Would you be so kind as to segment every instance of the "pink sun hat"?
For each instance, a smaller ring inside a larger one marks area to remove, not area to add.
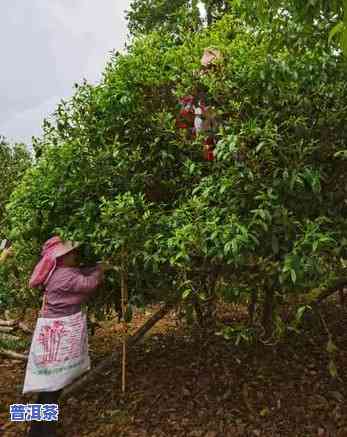
[[[41,255],[41,259],[35,268],[30,279],[29,284],[29,288],[35,288],[41,285],[45,285],[48,281],[53,273],[57,265],[57,259],[63,256],[76,249],[81,245],[77,242],[67,241],[62,241],[60,237],[54,236],[45,242],[42,249]]]
[[[203,67],[207,67],[209,66],[216,61],[220,61],[222,58],[222,54],[220,51],[220,50],[212,48],[205,48],[204,51],[203,56],[201,60],[201,63]]]

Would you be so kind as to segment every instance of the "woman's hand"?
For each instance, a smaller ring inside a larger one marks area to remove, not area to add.
[[[12,247],[8,247],[10,248],[5,248],[2,252],[0,256],[0,263],[5,262],[6,259],[14,255],[14,251]]]
[[[6,257],[10,257],[14,255],[14,251],[13,247],[9,247],[9,248],[4,249],[4,253],[5,251],[7,255],[6,256]]]

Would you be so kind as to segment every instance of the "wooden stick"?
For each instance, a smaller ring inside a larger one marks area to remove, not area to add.
[[[0,333],[0,339],[14,341],[19,341],[20,339],[20,337],[7,333]]]
[[[33,332],[25,323],[21,322],[20,323],[19,321],[18,326],[23,332],[27,333],[32,334]]]
[[[6,326],[0,326],[0,332],[3,332],[8,333],[13,331],[14,329],[14,327]]]
[[[125,299],[125,310],[127,309],[128,303],[128,255],[126,250],[125,253],[125,266],[124,283],[125,287],[124,291]],[[128,330],[128,326],[127,322],[125,322],[125,326],[126,330],[125,329],[124,344],[124,359],[125,361],[124,366],[126,366],[127,358],[127,344]],[[124,368],[124,391],[125,389],[125,375],[126,368]]]
[[[126,387],[126,348],[125,333],[123,334],[124,340],[123,338],[122,355],[122,392],[125,393]]]
[[[125,290],[124,272],[124,263],[123,252],[122,250],[121,269],[121,296],[122,318],[122,322],[123,328],[122,337],[123,335],[122,342],[122,391],[124,394],[125,390],[125,379],[126,361],[126,357],[125,336],[125,331],[124,333],[125,323],[124,319],[125,315],[125,295],[124,288]]]
[[[122,258],[121,262],[122,266],[121,273],[121,291],[122,297],[121,295],[122,301],[123,334],[122,357],[122,392],[125,393],[126,389],[126,369],[127,347],[127,324],[125,320],[125,316],[128,299],[127,266],[127,254],[125,249],[123,247],[122,254]]]
[[[10,332],[16,327],[17,327],[26,333],[32,334],[30,333],[34,332],[23,322],[19,320],[0,320],[0,332]]]
[[[0,351],[0,355],[3,355],[9,358],[23,360],[23,361],[27,360],[28,356],[23,354],[18,353],[10,350],[2,349],[1,347]]]
[[[13,326],[17,325],[18,321],[16,320],[0,320],[0,326]]]

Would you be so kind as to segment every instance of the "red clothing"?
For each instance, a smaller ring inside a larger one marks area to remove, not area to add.
[[[189,129],[193,128],[195,115],[194,114],[194,97],[192,96],[186,96],[181,99],[180,100],[181,109],[177,118],[176,123],[177,127],[181,129]]]
[[[87,301],[90,296],[101,284],[103,280],[103,272],[100,266],[92,268],[83,268],[61,267],[57,267],[53,273],[46,286],[46,302],[43,314],[43,317],[51,318],[68,316],[76,313],[81,310],[81,304]]]
[[[215,137],[208,137],[205,141],[204,143],[203,154],[204,159],[208,161],[214,161],[214,152],[213,147],[215,146],[216,142],[214,138]]]

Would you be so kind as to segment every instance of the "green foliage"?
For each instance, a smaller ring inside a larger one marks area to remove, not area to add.
[[[144,297],[147,289],[164,290],[164,299],[175,294],[191,302],[192,296],[213,294],[220,275],[228,283],[229,295],[235,301],[242,301],[254,289],[274,289],[281,295],[304,293],[309,289],[322,287],[341,273],[340,258],[346,259],[346,163],[343,153],[346,149],[346,96],[345,66],[340,55],[333,52],[328,43],[324,26],[317,25],[313,34],[306,32],[301,22],[284,16],[266,24],[257,32],[243,21],[240,14],[226,14],[214,24],[198,33],[180,33],[181,43],[173,40],[171,33],[163,30],[135,40],[126,55],[115,54],[106,68],[102,82],[98,86],[79,85],[72,100],[61,104],[57,110],[55,124],[46,123],[45,134],[40,144],[42,154],[36,165],[27,172],[22,183],[13,194],[8,209],[12,238],[16,240],[23,276],[27,278],[37,258],[41,243],[54,233],[81,241],[91,248],[90,260],[112,257],[118,264],[123,246],[128,250],[129,275],[130,294]],[[188,141],[175,127],[178,97],[203,89],[218,111],[220,122],[215,162],[202,161],[200,140]],[[219,68],[202,76],[197,74],[204,47],[216,47],[224,54],[224,62]],[[94,305],[100,311],[114,306],[120,277],[115,272]],[[23,287],[20,294],[25,302],[37,296]],[[280,26],[281,33],[273,32]]]
[[[147,34],[163,27],[168,30],[173,32],[179,30],[180,26],[184,25],[186,15],[188,14],[192,17],[191,12],[195,12],[195,19],[198,23],[199,18],[195,11],[191,11],[190,2],[186,0],[179,0],[174,2],[165,0],[152,0],[148,1],[136,0],[130,4],[130,9],[127,13],[127,17],[129,24],[129,29],[132,34],[135,35]],[[188,20],[185,25],[189,25]]]
[[[0,338],[0,348],[16,351],[20,351],[29,347],[30,347],[30,341],[26,339],[22,339],[16,340]]]
[[[174,1],[170,0],[133,0],[127,13],[127,17],[131,34],[135,36],[139,36],[150,33],[154,31],[163,31],[170,32],[172,36],[176,37],[178,42],[182,40],[180,35],[185,33],[199,30],[206,24],[210,24],[224,15],[230,9],[230,0],[178,0]],[[202,11],[205,12],[206,17],[203,17]]]
[[[301,24],[303,31],[313,36],[320,27],[325,29],[326,37],[331,43],[333,39],[338,40],[339,46],[346,56],[347,52],[347,0],[314,0],[310,1],[294,0],[287,1],[279,0],[263,0],[259,1],[249,0],[244,1],[236,0],[231,0],[234,9],[240,13],[243,18],[254,25],[260,24],[261,27],[266,23],[277,21],[279,23],[282,17],[292,17],[296,22]],[[295,45],[295,39],[293,34],[290,38]]]
[[[252,344],[256,338],[256,334],[253,328],[246,328],[241,324],[239,325],[229,326],[216,334],[220,336],[223,336],[225,340],[230,340],[234,342],[237,347],[241,343]]]
[[[18,185],[21,178],[26,169],[31,165],[31,158],[29,152],[23,144],[16,144],[13,146],[8,143],[4,138],[0,136],[0,151],[1,173],[0,207],[0,239],[6,237],[3,233],[4,216],[5,212],[5,206],[14,188]]]
[[[195,31],[204,26],[204,21],[200,11],[201,8],[205,10],[207,24],[210,25],[215,21],[221,18],[227,13],[232,12],[250,25],[257,34],[270,24],[273,35],[273,40],[278,42],[283,34],[283,19],[291,18],[301,26],[300,32],[307,35],[314,40],[318,29],[323,30],[326,37],[330,42],[337,41],[344,54],[347,54],[347,0],[314,0],[310,1],[294,0],[287,1],[279,0],[263,0],[259,1],[251,0],[204,0],[200,1],[194,0],[182,0],[173,2],[169,0],[134,0],[131,4],[127,15],[130,30],[133,35],[141,35],[160,30],[169,31],[175,37],[184,32]],[[289,39],[291,44],[295,46],[297,42],[296,34],[288,34],[284,37]]]
[[[0,160],[1,164],[0,181],[1,185],[0,196],[0,240],[10,237],[6,232],[6,212],[5,207],[13,191],[20,183],[22,176],[32,163],[31,156],[24,144],[11,145],[2,137],[0,137]],[[18,269],[14,266],[12,260],[4,265],[0,265],[0,308],[12,305],[16,302],[16,291],[15,289],[19,282],[18,273]]]

